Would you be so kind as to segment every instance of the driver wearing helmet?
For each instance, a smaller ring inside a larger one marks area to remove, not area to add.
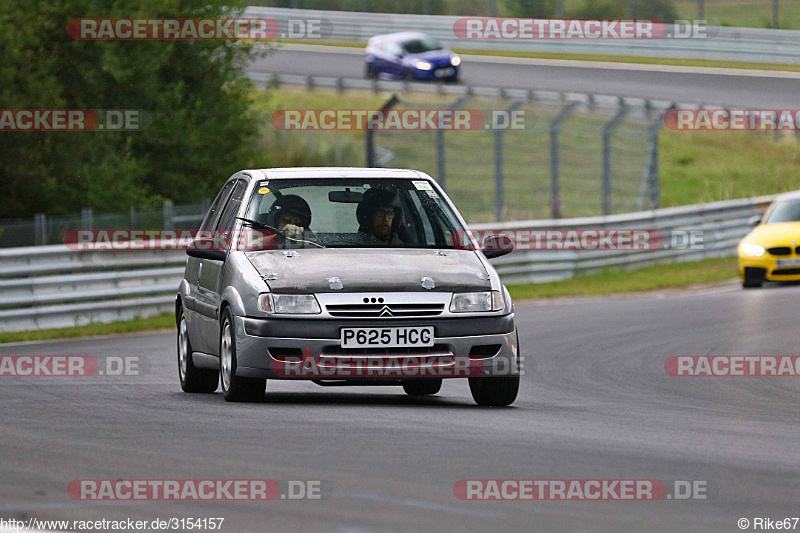
[[[369,235],[370,244],[381,246],[400,246],[404,244],[397,234],[402,222],[402,210],[394,192],[384,189],[375,188],[365,191],[356,213],[359,224],[359,232]]]

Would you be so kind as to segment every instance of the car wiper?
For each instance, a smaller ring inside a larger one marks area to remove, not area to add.
[[[310,228],[306,228],[305,231],[310,233],[320,242],[315,242],[302,239],[297,239],[287,236],[281,231],[271,226],[248,218],[240,217],[236,217],[236,219],[240,220],[252,226],[269,230],[273,232],[277,235],[281,235],[286,240],[294,242],[305,243],[321,248],[325,248],[325,246],[322,242]]]

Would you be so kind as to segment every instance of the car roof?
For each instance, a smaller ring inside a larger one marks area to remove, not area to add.
[[[792,200],[800,199],[800,190],[796,190],[798,191],[793,191],[785,193],[778,195],[775,201],[779,201]]]
[[[273,168],[242,171],[254,177],[261,173],[261,179],[270,179],[323,178],[332,179],[339,178],[344,179],[353,178],[418,179],[432,179],[428,175],[419,171],[408,169],[396,169],[353,167],[292,167],[290,168]]]
[[[376,35],[369,39],[369,43],[386,40],[389,41],[401,42],[415,39],[420,39],[429,38],[430,36],[424,33],[420,32],[406,31],[408,32],[399,32],[387,34]]]

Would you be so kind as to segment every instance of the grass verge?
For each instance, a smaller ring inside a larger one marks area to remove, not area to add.
[[[568,280],[546,283],[513,285],[507,287],[513,299],[548,298],[570,296],[583,296],[638,292],[669,288],[679,288],[704,283],[718,282],[733,279],[737,274],[737,257],[707,259],[699,261],[657,265],[632,271],[616,270],[606,270],[592,274],[580,275]]]
[[[0,343],[20,342],[95,336],[100,335],[120,334],[162,329],[175,328],[175,315],[168,313],[147,318],[142,318],[105,324],[97,323],[82,326],[15,332],[0,332]]]

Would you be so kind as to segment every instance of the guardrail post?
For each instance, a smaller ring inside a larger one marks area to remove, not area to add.
[[[698,0],[698,19],[701,20],[705,20],[704,0]]]
[[[779,0],[772,0],[772,27],[776,29],[779,28]]]
[[[551,174],[551,206],[552,218],[557,219],[561,217],[559,174],[558,143],[558,131],[562,122],[570,115],[579,104],[579,102],[575,101],[563,107],[555,119],[551,121],[549,126],[550,140]]]
[[[374,130],[369,128],[369,119],[365,126],[365,137],[366,167],[371,168],[375,168],[375,157]],[[390,99],[385,102],[381,108],[381,111],[385,111],[392,108],[400,101],[397,95],[393,95]]]
[[[610,140],[613,131],[628,113],[628,109],[623,98],[619,98],[619,111],[602,127],[603,159],[602,192],[602,213],[607,216],[611,214],[611,169]]]
[[[165,201],[162,208],[163,216],[163,229],[173,229],[173,206],[171,202]]]
[[[34,241],[37,246],[43,245],[47,245],[47,224],[46,215],[42,213],[34,215]]]
[[[82,229],[89,230],[93,230],[93,210],[90,208],[82,208],[81,215],[81,223]]]
[[[499,223],[502,219],[502,214],[504,202],[504,188],[503,159],[502,144],[503,130],[499,128],[493,130],[495,153],[495,185],[496,207],[496,219]],[[516,101],[506,109],[506,115],[508,119],[506,123],[506,127],[510,126],[511,114],[515,111],[522,105],[523,101]]]

